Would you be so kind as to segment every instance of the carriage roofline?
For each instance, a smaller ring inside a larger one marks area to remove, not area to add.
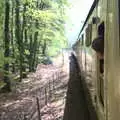
[[[95,8],[99,1],[100,0],[94,0],[94,1],[87,16],[85,21],[83,25],[81,30],[80,31],[79,35],[78,36],[78,40],[79,38],[79,37],[83,30],[89,18],[93,12],[94,8]]]

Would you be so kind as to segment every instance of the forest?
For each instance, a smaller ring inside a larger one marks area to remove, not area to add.
[[[0,14],[1,12],[0,19],[0,91],[11,91],[11,82],[13,82],[16,80],[20,82],[26,77],[29,72],[34,72],[36,69],[38,64],[42,63],[44,62],[46,57],[50,57],[55,56],[59,53],[61,49],[67,47],[67,39],[65,35],[65,23],[66,19],[67,19],[65,10],[69,5],[67,0],[0,0]]]

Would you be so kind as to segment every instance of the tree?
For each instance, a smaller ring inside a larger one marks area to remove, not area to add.
[[[5,59],[4,64],[4,82],[6,83],[5,88],[8,92],[9,91],[11,90],[10,86],[9,73],[9,60],[6,58],[9,58],[10,54],[9,52],[10,50],[9,46],[10,42],[10,38],[9,33],[10,35],[9,30],[9,21],[10,15],[9,17],[10,13],[10,5],[9,0],[5,0],[5,16],[4,31],[4,38],[5,50],[4,55]]]
[[[38,63],[41,63],[43,58],[47,56],[51,56],[56,54],[62,48],[66,46],[65,28],[64,26],[66,17],[65,16],[65,8],[67,5],[67,0],[53,0],[55,1],[47,0],[7,0],[3,1],[0,1],[0,10],[1,14],[0,19],[0,50],[0,72],[4,70],[4,81],[6,84],[5,90],[6,89],[10,90],[10,84],[11,78],[10,80],[11,76],[13,81],[16,74],[18,76],[20,82],[22,79],[27,76],[26,75],[28,71],[32,72],[36,70]],[[4,26],[4,31],[3,29]]]

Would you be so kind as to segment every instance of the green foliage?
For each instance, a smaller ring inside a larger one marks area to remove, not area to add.
[[[29,24],[32,32],[36,30],[38,31],[40,35],[39,38],[41,44],[40,45],[44,46],[44,41],[46,41],[47,45],[46,50],[47,48],[47,55],[50,55],[51,53],[55,53],[61,49],[63,46],[64,48],[66,44],[65,40],[66,41],[64,29],[65,19],[65,13],[63,9],[60,9],[63,7],[64,9],[65,5],[69,5],[67,4],[67,0],[52,1],[48,0],[44,0],[43,3],[39,3],[41,4],[39,5],[44,4],[44,8],[42,9],[38,9],[36,8],[34,3],[32,4],[31,5],[29,0],[29,8],[27,12],[26,11],[26,16],[32,19],[31,23],[33,24]],[[38,27],[34,26],[34,24],[36,20],[39,21],[37,26]],[[59,44],[57,44],[55,45],[54,42]],[[45,7],[46,4],[46,9]],[[34,22],[32,21],[34,20]],[[49,51],[48,49],[49,47]]]
[[[64,35],[63,37],[61,34],[62,33],[56,32],[56,34],[53,40],[52,41],[51,45],[48,47],[48,55],[50,56],[54,56],[58,54],[62,48],[66,48],[67,46],[67,41]]]
[[[0,81],[0,90],[7,84],[2,81]]]
[[[25,48],[24,54],[26,55],[30,55],[30,54],[29,50],[26,50]]]
[[[29,70],[30,71],[34,71],[36,68],[37,64],[46,61],[47,56],[53,56],[59,53],[59,51],[63,48],[67,46],[67,41],[65,35],[65,27],[64,27],[66,19],[65,10],[68,5],[68,0],[7,0],[3,1],[1,0],[0,3],[0,14],[1,12],[0,21],[0,70],[5,72],[3,73],[5,73],[7,77],[12,74],[17,73],[19,73],[20,79],[22,78],[24,73]],[[4,56],[5,51],[8,46],[5,46],[5,39],[4,41],[5,30],[4,26],[6,13],[5,10],[6,5],[5,2],[10,2],[9,6],[10,8],[8,12],[10,16],[9,15],[8,26],[8,30],[6,33],[9,37],[9,51],[7,56]],[[5,71],[4,69],[3,71],[4,65],[7,63],[10,68]]]
[[[3,51],[0,51],[0,68],[2,68],[4,64],[4,56]]]
[[[0,14],[1,12],[0,16],[0,50],[3,50],[1,48],[3,48],[3,39],[2,41],[3,37],[3,31],[4,29],[3,28],[4,24],[3,26],[4,20],[3,22],[4,16],[3,12],[4,14],[4,1],[0,1]]]

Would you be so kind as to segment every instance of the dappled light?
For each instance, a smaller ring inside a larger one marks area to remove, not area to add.
[[[66,60],[63,61],[66,63],[62,63],[60,64],[59,62],[51,65],[47,65],[41,64],[38,65],[35,73],[29,73],[27,78],[23,79],[23,82],[16,84],[15,88],[12,93],[2,94],[0,95],[1,101],[0,99],[0,104],[1,108],[0,109],[0,113],[1,119],[5,120],[8,119],[14,120],[18,118],[19,116],[19,119],[24,120],[26,117],[28,120],[30,119],[37,118],[38,116],[37,106],[41,107],[39,108],[41,117],[44,120],[56,120],[61,118],[62,119],[64,111],[65,102],[65,98],[67,89],[67,84],[69,77],[69,70],[65,69],[69,66],[68,56],[65,56]],[[61,56],[59,56],[55,59],[58,60],[61,58]],[[3,115],[7,114],[6,115],[6,116]],[[38,104],[37,102],[38,99]]]
[[[80,23],[77,12],[79,13],[82,9],[78,9],[79,5],[78,3],[84,4],[82,0],[80,2],[71,0],[1,0],[0,3],[0,61],[0,120],[76,120],[83,119],[88,120],[89,114],[85,102],[85,98],[84,93],[81,82],[80,70],[79,70],[77,58],[76,54],[74,50],[71,46],[77,39],[78,34],[79,30],[77,28],[81,26],[76,22],[77,26],[70,21],[70,16],[74,15],[74,19],[78,20]],[[92,58],[89,54],[87,57],[89,62],[87,63],[92,63]],[[71,12],[76,7],[75,13]],[[68,25],[68,23],[71,29],[67,30]],[[87,69],[91,70],[89,65]],[[70,35],[74,34],[74,38]],[[68,10],[69,10],[71,15],[69,15]],[[74,27],[76,29],[73,33]],[[84,60],[86,59],[82,58]]]

